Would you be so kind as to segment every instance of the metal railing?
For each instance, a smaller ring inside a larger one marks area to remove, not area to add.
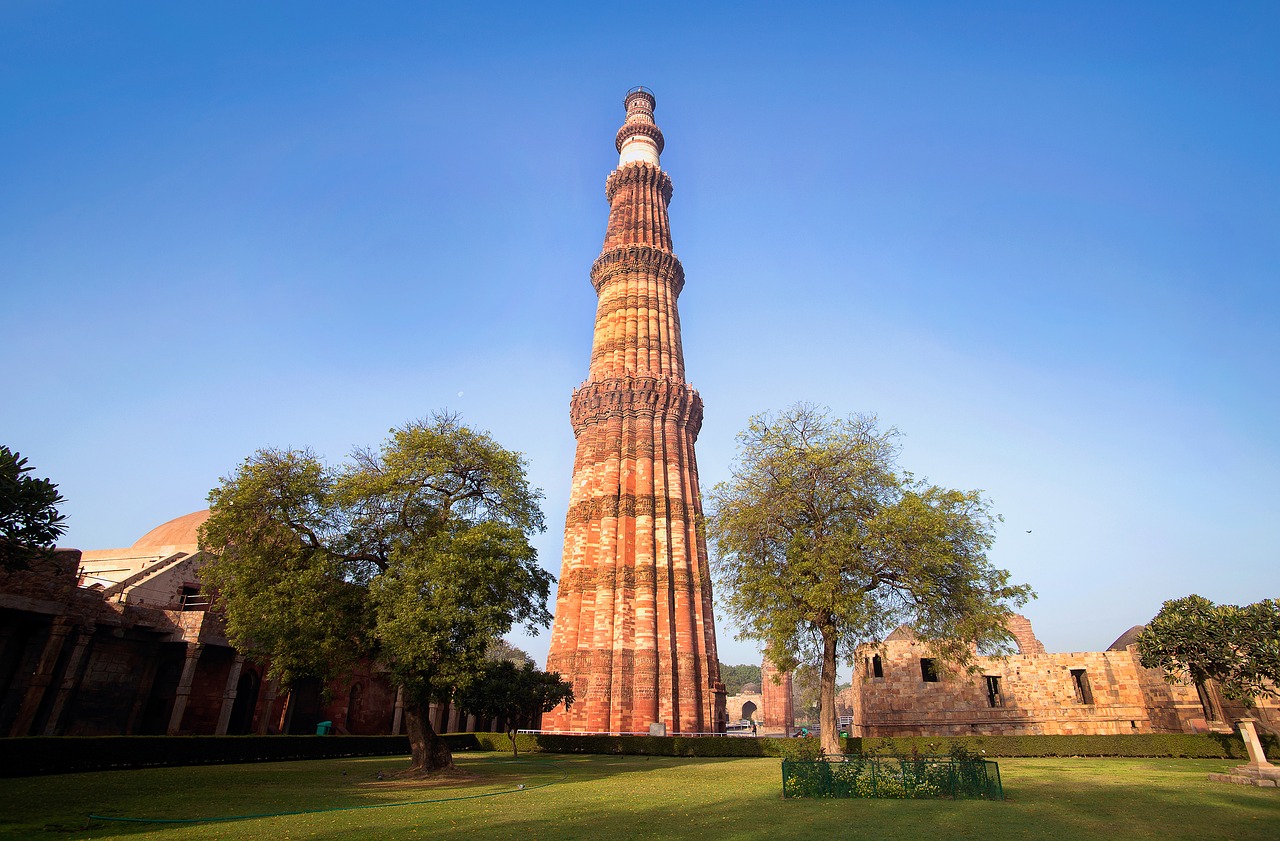
[[[181,598],[180,607],[180,611],[204,611],[208,610],[211,604],[211,598],[203,594],[183,594]]]
[[[917,799],[1004,799],[998,764],[991,760],[928,756],[840,755],[808,760],[782,760],[783,797]]]

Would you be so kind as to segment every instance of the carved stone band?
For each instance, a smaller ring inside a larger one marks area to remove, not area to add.
[[[642,161],[634,161],[621,166],[610,174],[606,181],[606,199],[612,204],[615,194],[623,185],[651,185],[659,190],[665,203],[669,205],[673,192],[672,182],[667,173],[650,163]]]
[[[638,377],[627,377],[588,383],[576,390],[571,400],[571,422],[576,436],[581,434],[586,427],[611,417],[644,417],[675,421],[677,427],[684,427],[696,440],[703,418],[703,403],[697,391],[687,384],[661,379]]]
[[[674,293],[678,296],[684,285],[684,270],[678,258],[673,253],[648,245],[632,244],[613,248],[601,254],[592,265],[590,273],[591,281],[597,293],[613,278],[632,272],[647,270],[653,273],[659,278],[670,282]]]
[[[617,150],[621,152],[623,144],[631,137],[638,135],[643,135],[652,139],[660,155],[664,148],[664,139],[661,130],[655,125],[638,121],[624,124],[617,132],[615,144]]]

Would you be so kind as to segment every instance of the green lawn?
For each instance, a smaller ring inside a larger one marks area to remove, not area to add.
[[[125,771],[0,780],[0,838],[272,839],[480,838],[561,841],[627,838],[712,839],[810,839],[861,838],[889,841],[926,838],[1021,839],[1267,839],[1280,839],[1280,791],[1209,783],[1204,775],[1230,766],[1226,761],[1158,759],[1001,759],[1006,802],[961,801],[781,800],[778,759],[704,759],[538,755],[515,765],[499,754],[463,755],[458,760],[470,776],[431,784],[398,782],[390,776],[406,764],[402,758],[377,758]],[[439,802],[194,824],[116,823],[87,818],[89,814],[167,818],[227,816],[427,800]]]

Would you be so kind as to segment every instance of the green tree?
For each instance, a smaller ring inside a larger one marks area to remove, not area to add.
[[[792,671],[792,690],[793,710],[797,721],[810,725],[819,719],[821,707],[821,666],[801,662]]]
[[[26,458],[0,444],[0,570],[25,570],[31,561],[49,556],[56,542],[65,532],[65,516],[59,513],[57,506],[65,501],[54,483],[47,479],[39,479],[29,475],[33,470]]]
[[[1205,683],[1212,680],[1217,683],[1224,695],[1251,706],[1259,695],[1280,696],[1280,601],[1266,600],[1245,606],[1217,605],[1197,594],[1178,599],[1166,601],[1157,615],[1146,626],[1137,639],[1139,658],[1144,667],[1162,670],[1168,683],[1191,681],[1204,698]]]
[[[213,556],[201,575],[226,617],[228,640],[260,661],[269,662],[272,676],[288,684],[303,676],[335,676],[361,657],[378,657],[404,691],[405,720],[413,754],[412,770],[424,773],[452,767],[452,754],[430,725],[428,704],[448,701],[482,671],[487,647],[518,622],[534,631],[551,623],[546,603],[552,577],[539,567],[528,536],[544,528],[538,493],[526,484],[524,458],[462,424],[456,415],[442,414],[395,429],[379,451],[357,450],[346,464],[330,468],[307,450],[259,450],[210,493],[211,514],[202,531],[201,547]]]
[[[538,713],[548,712],[563,703],[568,709],[574,701],[572,686],[563,680],[558,673],[540,671],[530,661],[519,665],[505,659],[487,661],[482,671],[455,699],[459,706],[483,719],[502,719],[512,745],[514,755],[518,755],[516,737],[519,727],[530,724]]]
[[[499,638],[492,641],[486,650],[486,660],[494,661],[505,660],[519,666],[526,664],[536,665],[535,661],[527,652],[503,639]]]
[[[820,724],[824,751],[838,750],[834,696],[838,660],[851,661],[858,642],[880,639],[897,625],[908,622],[937,657],[963,669],[972,664],[973,646],[996,652],[1012,640],[1005,626],[1011,606],[1024,604],[1033,594],[1027,585],[1010,585],[1008,572],[994,568],[985,555],[993,540],[995,521],[988,502],[976,491],[965,492],[933,486],[897,469],[896,429],[880,430],[873,416],[830,417],[827,411],[800,403],[776,415],[756,415],[738,437],[740,449],[729,480],[717,485],[709,495],[708,531],[722,602],[747,637],[764,641],[765,655],[785,671],[804,663],[820,663]]]
[[[760,665],[744,664],[730,666],[720,662],[721,678],[726,687],[726,695],[731,696],[739,694],[743,686],[749,683],[761,684],[762,680]]]

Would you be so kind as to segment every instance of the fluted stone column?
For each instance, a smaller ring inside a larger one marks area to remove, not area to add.
[[[544,730],[647,732],[652,722],[664,723],[671,734],[720,730],[724,715],[724,687],[720,681],[706,546],[697,526],[702,512],[694,445],[702,422],[703,404],[697,392],[685,382],[677,299],[684,284],[684,270],[673,252],[667,208],[672,195],[671,179],[659,166],[665,139],[653,119],[654,97],[645,89],[634,89],[625,98],[626,119],[616,138],[620,166],[605,181],[610,213],[603,250],[589,273],[599,301],[588,378],[573,394],[570,412],[577,443],[555,619],[547,666],[573,682],[576,699],[570,711],[561,707],[543,716]]]

